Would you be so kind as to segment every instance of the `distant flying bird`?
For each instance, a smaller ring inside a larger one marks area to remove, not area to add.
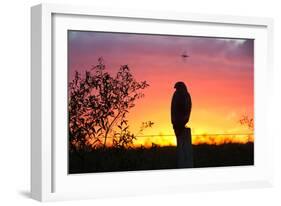
[[[190,57],[189,54],[188,56],[186,52],[183,52],[181,56],[181,57],[185,59],[186,58]]]

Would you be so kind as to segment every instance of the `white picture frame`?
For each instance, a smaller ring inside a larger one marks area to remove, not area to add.
[[[31,69],[31,111],[31,197],[40,201],[64,200],[129,195],[142,194],[199,191],[218,189],[222,190],[255,187],[267,187],[273,185],[273,136],[270,131],[267,116],[267,111],[270,107],[270,101],[271,97],[269,92],[272,86],[273,66],[273,23],[272,19],[267,18],[209,15],[169,12],[162,13],[158,12],[118,10],[103,8],[50,4],[41,4],[31,8],[31,48],[32,52]],[[78,29],[104,31],[127,31],[128,25],[131,31],[138,33],[156,33],[175,34],[175,29],[171,32],[160,28],[175,27],[177,34],[230,37],[255,38],[255,132],[255,166],[190,169],[165,170],[132,172],[121,172],[97,174],[67,175],[67,155],[65,142],[68,138],[57,138],[66,134],[66,87],[67,72],[66,67],[66,41],[65,30],[70,29]],[[155,30],[154,24],[159,24],[158,30]],[[79,189],[73,190],[70,185]],[[116,20],[119,24],[117,27]],[[122,179],[126,176],[126,180]]]

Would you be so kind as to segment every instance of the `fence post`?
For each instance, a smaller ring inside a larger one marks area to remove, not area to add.
[[[177,139],[177,162],[178,168],[193,168],[193,155],[192,142],[191,137],[192,137],[190,128],[185,128],[180,137],[178,138]]]

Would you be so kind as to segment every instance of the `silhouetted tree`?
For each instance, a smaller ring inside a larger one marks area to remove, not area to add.
[[[246,126],[252,133],[254,129],[254,120],[253,118],[248,116],[249,115],[243,115],[240,119],[239,121],[242,126]],[[254,138],[252,134],[251,134],[249,135],[248,136],[248,142],[253,142],[254,140]]]
[[[119,131],[114,131],[113,140],[113,146],[120,149],[131,148],[133,145],[133,141],[136,140],[136,136],[143,134],[143,131],[148,128],[150,128],[152,127],[154,123],[152,121],[142,122],[142,123],[138,132],[136,133],[138,134],[134,134],[129,131],[129,127],[127,124],[128,121],[124,119],[121,119],[121,123],[118,125]]]
[[[126,116],[131,108],[135,106],[136,100],[141,98],[145,95],[141,91],[150,85],[145,81],[139,82],[135,80],[128,66],[129,65],[122,65],[114,78],[106,71],[106,67],[102,58],[98,58],[98,65],[92,67],[90,71],[85,71],[83,77],[79,72],[75,72],[74,78],[69,84],[69,97],[68,101],[69,121],[69,133],[70,149],[75,150],[84,150],[93,149],[97,147],[106,147],[108,138],[113,137],[112,145],[117,147],[118,145],[127,146],[132,143],[135,138],[133,134],[128,131],[128,121]]]
[[[240,119],[239,121],[241,125],[243,125],[247,126],[250,130],[254,129],[254,119],[246,115],[243,115]]]

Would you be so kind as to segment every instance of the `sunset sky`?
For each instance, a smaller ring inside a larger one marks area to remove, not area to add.
[[[240,134],[253,132],[246,127],[239,124],[239,120],[243,114],[253,118],[254,100],[253,92],[254,70],[254,41],[243,39],[207,38],[203,37],[173,36],[114,33],[69,31],[68,42],[69,81],[72,79],[75,70],[82,72],[97,64],[98,57],[103,57],[108,72],[114,76],[121,65],[127,64],[137,81],[147,81],[150,86],[144,90],[145,97],[137,101],[135,107],[129,112],[129,125],[132,132],[138,131],[142,122],[151,121],[155,123],[152,128],[146,130],[143,135],[157,135],[153,137],[139,137],[136,144],[149,144],[153,142],[164,145],[175,145],[175,136],[160,136],[174,134],[171,123],[170,116],[171,101],[174,90],[174,84],[178,81],[184,81],[192,98],[192,108],[190,122],[186,125],[192,129],[193,143],[201,140],[195,135],[208,134]],[[185,59],[181,56],[185,51],[190,57]],[[232,136],[233,140],[242,137]]]

